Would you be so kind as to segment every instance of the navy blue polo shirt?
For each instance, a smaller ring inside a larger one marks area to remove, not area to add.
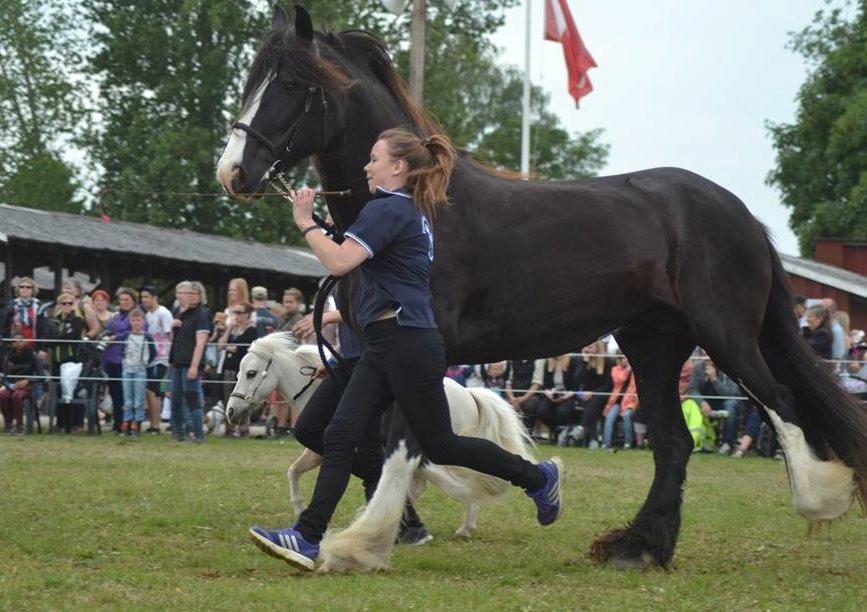
[[[429,221],[416,207],[410,194],[404,189],[390,192],[378,187],[374,199],[364,207],[355,223],[345,232],[345,236],[352,238],[368,251],[369,259],[360,266],[360,280],[356,298],[358,320],[362,329],[389,308],[397,312],[397,324],[408,327],[435,328],[436,324],[431,310],[430,270],[434,252],[433,235]]]

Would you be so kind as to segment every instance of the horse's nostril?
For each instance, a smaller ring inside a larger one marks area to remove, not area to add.
[[[241,193],[246,178],[245,174],[243,170],[240,166],[235,166],[232,172],[231,176],[231,180],[233,193]]]

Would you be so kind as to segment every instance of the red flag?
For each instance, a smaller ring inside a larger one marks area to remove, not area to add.
[[[596,67],[596,63],[584,45],[573,19],[566,0],[546,0],[545,21],[545,39],[562,43],[569,77],[569,91],[578,106],[581,98],[592,91],[592,85],[587,74],[590,68]]]

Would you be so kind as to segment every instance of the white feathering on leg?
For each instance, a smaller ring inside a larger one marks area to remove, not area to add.
[[[374,495],[350,526],[343,530],[329,530],[322,541],[320,551],[323,562],[319,571],[342,572],[357,568],[367,571],[387,569],[394,543],[397,536],[407,497],[412,483],[413,475],[419,464],[420,457],[409,458],[405,443],[401,441],[398,447],[385,462],[380,480]]]

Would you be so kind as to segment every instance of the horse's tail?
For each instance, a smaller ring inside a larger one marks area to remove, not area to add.
[[[468,434],[491,440],[510,452],[517,454],[529,460],[534,460],[533,448],[534,444],[521,419],[512,406],[496,393],[490,390],[482,388],[467,388],[478,408],[479,420],[474,432]]]
[[[813,448],[823,460],[838,458],[854,471],[856,489],[863,509],[867,493],[867,411],[848,393],[840,387],[828,367],[801,336],[793,312],[793,299],[779,255],[765,232],[771,257],[773,274],[771,289],[759,341],[761,352],[776,379],[791,389],[794,396],[793,408],[803,427],[805,436]]]

